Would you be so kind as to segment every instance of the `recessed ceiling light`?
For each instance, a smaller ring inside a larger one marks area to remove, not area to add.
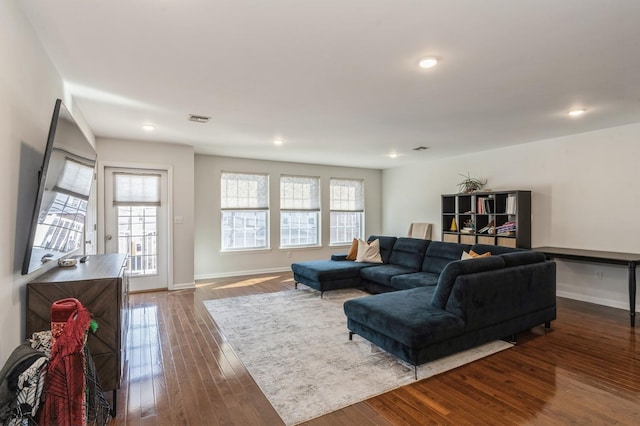
[[[155,130],[155,126],[152,124],[146,123],[148,124],[143,124],[142,129],[148,132]]]
[[[276,139],[272,142],[276,145],[278,145],[278,146],[283,144],[285,142],[281,139]]]
[[[424,57],[426,58],[422,58],[419,62],[419,67],[422,68],[430,68],[435,66],[438,62],[438,58],[434,57]]]
[[[395,152],[393,152],[389,154],[389,157],[392,158],[397,158],[398,156],[399,155]]]
[[[572,110],[567,114],[573,117],[577,117],[583,115],[586,111],[586,109],[574,109]]]

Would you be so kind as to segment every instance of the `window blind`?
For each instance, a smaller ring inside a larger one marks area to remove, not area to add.
[[[56,191],[61,192],[87,200],[89,196],[93,178],[94,168],[74,160],[66,158],[64,164],[63,169],[58,178],[55,188]]]
[[[140,174],[117,172],[113,173],[114,181],[114,190],[113,201],[114,205],[124,205],[159,206],[161,201],[160,194],[160,182],[161,176],[158,174]]]
[[[318,177],[286,176],[281,176],[280,181],[280,206],[281,210],[310,211],[320,211],[320,206],[319,187],[320,185]]]
[[[364,192],[363,190],[364,182],[361,180],[330,178],[330,211],[339,211],[364,212]]]
[[[260,174],[251,174],[222,172],[221,183],[221,206],[222,210],[268,210],[269,204],[268,175]]]

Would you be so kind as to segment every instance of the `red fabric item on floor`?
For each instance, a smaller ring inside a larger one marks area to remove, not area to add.
[[[77,299],[70,298],[60,300],[53,303],[51,309],[51,325],[54,342],[47,374],[47,381],[45,385],[45,399],[40,418],[40,423],[48,425],[69,425],[73,426],[86,424],[85,368],[84,349],[86,334],[91,321],[91,315]]]

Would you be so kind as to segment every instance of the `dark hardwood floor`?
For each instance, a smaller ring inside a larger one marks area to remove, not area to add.
[[[515,347],[434,377],[426,379],[312,420],[306,425],[405,425],[436,424],[467,425],[490,424],[567,424],[640,424],[640,354],[636,342],[639,332],[629,327],[627,311],[559,298],[557,318],[548,334],[540,327],[521,334]],[[118,414],[111,425],[278,425],[282,422],[214,323],[202,304],[203,300],[293,289],[291,273],[224,279],[200,285],[194,290],[132,294],[131,299],[131,317],[123,386],[118,392]]]

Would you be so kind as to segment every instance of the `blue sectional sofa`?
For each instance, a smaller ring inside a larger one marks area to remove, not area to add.
[[[368,240],[379,239],[383,264],[355,263],[337,255],[326,261],[293,263],[292,268],[296,283],[303,283],[322,292],[339,288],[360,287],[377,294],[347,301],[344,306],[350,338],[355,334],[359,335],[414,366],[485,343],[513,335],[541,324],[548,328],[556,316],[556,265],[539,252],[488,245],[468,245],[416,239],[372,236]],[[489,257],[461,260],[462,252],[472,250],[477,254],[492,253]]]

